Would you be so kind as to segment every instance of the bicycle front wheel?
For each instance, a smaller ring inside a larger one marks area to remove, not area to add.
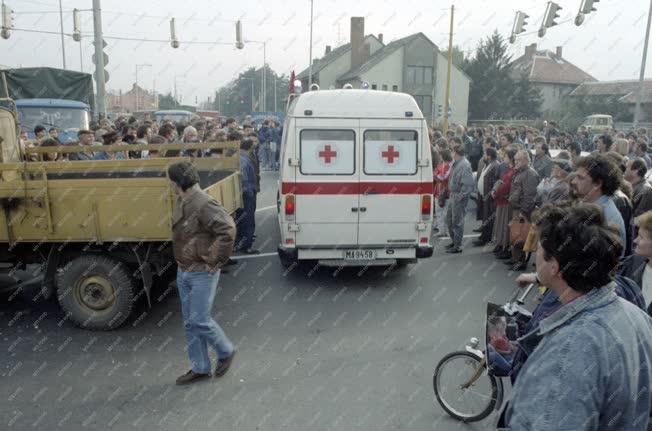
[[[433,385],[436,398],[443,409],[451,416],[463,422],[472,422],[479,421],[489,416],[497,403],[498,389],[495,376],[488,373],[486,367],[486,361],[474,354],[466,351],[457,351],[443,357],[436,367],[433,378]]]

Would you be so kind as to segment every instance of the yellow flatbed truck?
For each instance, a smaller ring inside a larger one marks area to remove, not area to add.
[[[218,201],[232,214],[241,206],[241,197],[238,142],[223,143],[92,146],[88,147],[70,146],[25,149],[19,145],[15,112],[0,107],[0,261],[6,268],[18,269],[37,264],[42,267],[36,280],[40,297],[57,299],[68,320],[83,328],[105,330],[116,328],[129,319],[136,301],[144,295],[150,307],[152,303],[150,296],[153,285],[168,285],[177,271],[171,248],[171,221],[175,196],[167,175],[168,165],[181,160],[190,160],[200,172],[200,186]],[[210,149],[214,156],[202,158],[173,158],[75,161],[27,161],[30,157],[42,160],[45,153],[63,153],[96,151],[115,152],[153,150]]]

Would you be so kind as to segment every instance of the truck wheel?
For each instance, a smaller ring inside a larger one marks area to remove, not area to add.
[[[69,262],[62,270],[57,279],[57,293],[59,304],[70,320],[80,327],[93,330],[110,330],[119,327],[130,316],[134,301],[134,281],[124,263],[101,255],[89,255],[78,257]]]

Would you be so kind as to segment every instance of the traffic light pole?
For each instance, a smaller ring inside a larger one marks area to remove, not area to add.
[[[452,5],[451,10],[450,31],[449,38],[448,57],[447,70],[446,87],[444,104],[443,121],[443,130],[445,134],[448,130],[449,122],[449,114],[448,116],[449,108],[450,89],[451,79],[451,74],[453,50],[453,36],[454,14],[454,5]]]
[[[644,80],[645,68],[647,56],[648,44],[650,32],[650,28],[652,17],[652,0],[650,0],[650,6],[648,16],[647,25],[644,44],[642,60],[639,79],[639,90],[637,96],[635,110],[634,122],[634,126],[637,126],[640,120],[641,116],[641,100],[644,89]]]
[[[94,43],[96,63],[95,76],[97,93],[96,102],[96,111],[99,119],[105,118],[106,114],[106,94],[104,68],[103,42],[101,12],[100,0],[92,0],[93,10],[94,34]]]
[[[65,51],[64,34],[63,21],[62,2],[63,1],[59,0],[59,4],[60,26],[61,45],[62,49],[62,58],[63,68],[65,71],[66,67],[66,56]]]

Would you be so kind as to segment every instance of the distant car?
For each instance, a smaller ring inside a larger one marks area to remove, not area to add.
[[[161,110],[154,113],[156,121],[160,124],[164,121],[171,121],[176,123],[189,124],[194,114],[193,112],[182,110]]]
[[[586,127],[588,132],[593,135],[597,135],[605,132],[609,128],[613,129],[613,119],[611,115],[599,114],[595,114],[586,117],[582,125]]]

